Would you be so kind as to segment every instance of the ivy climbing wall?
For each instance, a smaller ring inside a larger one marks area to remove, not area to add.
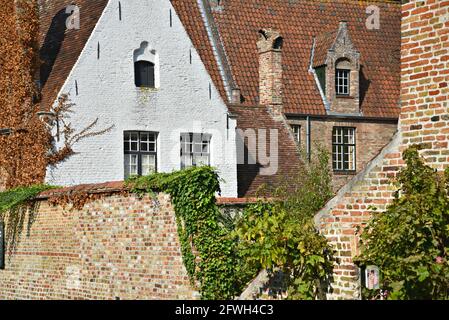
[[[39,210],[24,215],[23,226],[18,230],[15,251],[6,255],[6,270],[0,270],[0,300],[7,299],[198,299],[199,295],[190,285],[189,278],[183,264],[174,211],[170,201],[170,197],[164,194],[159,194],[154,198],[147,196],[141,198],[123,195],[119,192],[106,194],[97,200],[87,202],[81,210],[69,210],[69,207],[54,206],[44,199],[54,191],[47,191],[39,203]],[[89,186],[89,192],[97,193],[102,192],[111,186]],[[13,227],[7,224],[7,229]]]
[[[353,258],[359,253],[357,230],[359,226],[363,227],[372,216],[373,206],[381,211],[390,203],[396,188],[393,183],[398,172],[404,164],[402,153],[408,147],[415,144],[420,145],[421,154],[429,165],[441,171],[449,165],[449,91],[448,87],[449,77],[449,1],[433,0],[412,0],[402,5],[401,110],[398,132],[390,143],[365,169],[340,191],[316,217],[316,223],[323,233],[334,246],[339,263],[335,265],[333,290],[328,297],[332,299],[360,299],[361,277],[360,270],[353,264]]]

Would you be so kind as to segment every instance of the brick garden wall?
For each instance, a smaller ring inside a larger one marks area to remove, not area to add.
[[[356,227],[365,224],[371,217],[370,205],[382,210],[390,203],[394,189],[391,183],[403,164],[402,157],[403,150],[413,144],[422,144],[422,155],[432,167],[441,170],[449,166],[449,111],[448,107],[449,93],[448,85],[449,75],[449,1],[435,0],[415,0],[403,5],[401,74],[401,112],[398,132],[388,146],[369,165],[338,193],[338,195],[316,216],[316,223],[334,246],[341,263],[336,265],[334,277],[333,293],[328,296],[332,299],[360,299],[360,274],[352,259],[358,252],[358,240],[355,235]]]
[[[11,255],[6,257],[6,270],[0,270],[0,300],[7,299],[195,299],[200,296],[191,288],[182,259],[173,208],[167,195],[159,194],[156,201],[148,197],[141,199],[132,196],[128,197],[117,194],[86,204],[83,210],[70,210],[52,206],[45,200],[41,201],[39,209],[34,216],[26,215],[16,251]]]

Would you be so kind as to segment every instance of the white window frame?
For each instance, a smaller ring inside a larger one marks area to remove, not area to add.
[[[157,132],[143,131],[124,131],[124,173],[125,179],[133,175],[146,175],[157,172],[157,146],[158,134]]]
[[[301,143],[301,125],[292,124],[291,127],[295,140],[298,145]]]
[[[181,169],[182,169],[204,165],[209,166],[211,165],[211,135],[202,133],[181,133],[180,137],[181,149],[180,147],[181,165]],[[199,159],[206,159],[206,161],[199,161]]]
[[[350,70],[346,69],[341,69],[337,68],[335,76],[336,76],[336,92],[337,96],[349,96],[350,94]]]
[[[332,146],[332,154],[333,170],[336,172],[356,172],[356,128],[352,127],[333,127]]]

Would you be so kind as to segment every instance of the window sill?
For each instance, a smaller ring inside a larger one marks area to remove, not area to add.
[[[136,90],[141,93],[147,93],[158,92],[159,90],[159,88],[145,87],[136,87]]]
[[[353,96],[345,95],[336,95],[336,98],[339,99],[354,99],[354,98]]]
[[[358,172],[354,170],[348,171],[338,171],[334,170],[333,173],[335,175],[356,175],[357,173]]]

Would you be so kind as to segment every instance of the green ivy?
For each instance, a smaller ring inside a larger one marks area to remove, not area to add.
[[[191,168],[171,173],[158,173],[142,177],[131,177],[126,183],[131,187],[131,191],[139,194],[146,193],[152,194],[156,191],[167,192],[170,196],[175,209],[179,236],[184,263],[192,283],[198,283],[202,299],[231,299],[237,294],[235,285],[236,277],[234,268],[236,263],[235,259],[234,242],[227,238],[227,230],[220,222],[220,212],[216,203],[216,194],[220,192],[219,179],[218,175],[212,167]],[[198,257],[193,253],[192,248],[197,251]]]
[[[320,147],[311,163],[305,161],[296,174],[285,178],[285,182],[267,194],[273,194],[273,199],[269,201],[262,201],[247,207],[233,235],[238,239],[239,250],[250,267],[272,271],[282,271],[285,276],[284,287],[288,288],[288,299],[303,300],[324,299],[331,282],[334,261],[333,252],[325,237],[319,234],[314,226],[313,217],[333,195],[332,188],[328,154]]]
[[[21,187],[5,191],[0,193],[0,214],[8,211],[23,205],[34,198],[40,193],[53,187],[45,185],[35,185],[27,187]]]
[[[355,260],[359,266],[377,265],[381,272],[381,289],[388,291],[388,299],[449,299],[449,169],[443,174],[426,165],[419,155],[419,147],[413,146],[404,153],[405,166],[398,176],[399,189],[395,194],[394,200],[384,213],[376,213],[361,235],[361,255]],[[364,291],[367,298],[374,296],[377,292]]]
[[[34,220],[34,219],[38,204],[31,201],[40,193],[53,187],[46,185],[34,185],[27,187],[20,187],[2,192],[0,194],[0,221],[6,221],[7,219],[6,242],[10,256],[17,247],[24,225],[26,215],[28,214],[28,233]]]

